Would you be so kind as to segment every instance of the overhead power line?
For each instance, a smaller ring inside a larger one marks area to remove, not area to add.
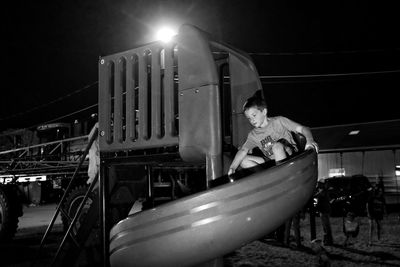
[[[34,107],[24,111],[11,115],[1,118],[0,117],[0,121],[2,121],[20,117],[24,115],[43,108],[47,107],[51,105],[62,101],[85,90],[90,88],[95,85],[98,84],[98,81],[96,81],[92,83],[83,87],[68,94],[57,98],[51,101]]]
[[[331,51],[314,51],[292,52],[251,52],[246,54],[258,56],[286,56],[307,55],[326,55],[347,54],[354,54],[375,53],[380,53],[387,52],[400,51],[400,48],[392,48],[388,49],[375,49],[357,50],[353,50]]]
[[[339,73],[316,74],[300,75],[260,75],[260,79],[268,80],[269,79],[273,80],[280,79],[294,79],[298,78],[302,79],[313,78],[323,78],[338,77],[359,76],[376,75],[385,74],[400,73],[400,69],[395,70],[378,71],[364,72]],[[64,96],[58,98],[52,101],[42,105],[33,108],[26,111],[22,112],[6,117],[0,119],[0,121],[18,117],[26,114],[35,110],[46,107],[50,105],[61,101],[95,85],[99,83],[96,81],[91,84],[84,87]],[[42,123],[31,126],[26,128],[31,128],[35,127],[39,125],[50,123],[63,119],[98,106],[98,104],[95,104],[88,106],[81,109],[61,116]]]
[[[298,75],[266,75],[258,76],[262,79],[282,79],[303,78],[313,78],[340,77],[353,76],[374,75],[383,74],[400,73],[400,69],[396,69],[398,70],[377,71],[365,72],[361,72],[341,73],[319,74]]]
[[[64,119],[69,117],[73,115],[79,114],[81,112],[88,110],[97,106],[98,106],[97,102],[96,104],[91,105],[83,108],[79,110],[69,113],[53,119],[36,125],[31,126],[26,128],[31,128],[37,126],[50,123]]]
[[[98,104],[95,104],[88,106],[79,110],[66,114],[53,119],[45,122],[37,123],[33,125],[26,127],[21,128],[23,129],[32,129],[38,127],[38,126],[47,124],[51,123],[67,118],[71,116],[98,106]],[[12,133],[20,131],[22,129],[20,129],[6,133],[8,134],[12,134]]]

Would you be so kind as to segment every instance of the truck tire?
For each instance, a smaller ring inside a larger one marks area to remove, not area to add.
[[[87,233],[87,237],[82,237],[81,235],[86,233],[84,229],[88,227],[86,217],[90,207],[96,199],[97,191],[92,191],[89,196],[85,204],[77,221],[72,229],[72,233],[74,234],[75,238],[80,240],[84,239],[86,244],[77,251],[73,252],[74,258],[69,253],[67,257],[62,259],[62,264],[59,266],[78,266],[74,264],[79,262],[80,266],[97,266],[101,265],[100,259],[102,259],[100,251],[101,251],[100,234],[99,222],[97,217],[94,224]],[[66,198],[63,207],[64,211],[68,214],[69,218],[62,214],[63,227],[65,232],[68,230],[70,223],[70,219],[72,220],[76,213],[89,187],[85,185],[80,185],[71,190],[71,191]],[[83,225],[82,229],[79,228]]]
[[[67,197],[65,202],[63,206],[64,211],[68,214],[69,218],[62,214],[62,219],[63,227],[64,231],[67,231],[69,227],[70,223],[70,219],[72,220],[74,217],[77,211],[82,200],[83,200],[88,189],[88,186],[82,185],[80,185],[71,190],[71,191]],[[93,201],[93,197],[92,194],[90,194],[81,212],[80,218],[84,218],[84,216]],[[77,230],[80,226],[80,221],[82,221],[82,219],[78,219],[78,220],[75,225],[73,230],[75,234]]]
[[[7,241],[13,238],[17,230],[18,226],[18,221],[19,223],[18,217],[22,216],[23,212],[22,211],[22,204],[18,196],[17,190],[14,186],[10,185],[11,186],[5,185],[0,185],[0,242]]]

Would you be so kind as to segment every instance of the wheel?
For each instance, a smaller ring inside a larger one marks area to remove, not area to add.
[[[78,251],[72,250],[68,252],[66,257],[62,260],[63,262],[61,266],[76,266],[73,264],[79,262],[80,266],[99,266],[101,258],[100,234],[99,224],[97,216],[94,220],[89,220],[91,213],[93,217],[93,210],[89,210],[92,204],[96,204],[95,201],[98,201],[96,197],[97,191],[90,192],[89,196],[85,203],[80,215],[72,229],[72,232],[77,240],[84,240],[85,246]],[[71,190],[71,191],[66,198],[63,208],[70,218],[73,219],[81,203],[85,196],[89,186],[80,185]],[[61,213],[64,231],[68,230],[70,223],[69,219]]]
[[[65,204],[63,204],[63,208],[70,218],[73,219],[82,201],[83,200],[88,189],[88,186],[80,185],[71,190],[70,194],[66,198]],[[76,233],[84,219],[84,217],[93,201],[93,195],[94,194],[90,193],[88,198],[85,203],[80,215],[73,229],[74,234]],[[62,219],[64,231],[68,230],[70,224],[70,220],[66,216],[62,214]]]
[[[0,242],[9,240],[13,238],[17,230],[19,219],[18,221],[18,217],[22,216],[22,205],[18,197],[16,189],[12,186],[0,186]]]

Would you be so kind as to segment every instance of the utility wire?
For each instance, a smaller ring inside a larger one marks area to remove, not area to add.
[[[354,50],[332,51],[315,51],[293,52],[251,52],[246,54],[257,56],[286,56],[307,55],[326,55],[347,54],[353,54],[372,53],[391,52],[396,51],[400,51],[400,48],[392,48],[388,49],[374,49],[358,50]]]
[[[352,76],[371,75],[382,74],[399,73],[400,70],[389,70],[387,71],[381,71],[363,72],[343,73],[321,74],[299,75],[261,75],[259,79],[283,79],[304,78],[320,78],[339,77]],[[66,95],[60,97],[56,99],[29,109],[6,117],[0,118],[0,121],[8,120],[9,119],[16,118],[51,105],[55,103],[63,101],[63,100],[90,88],[98,83],[98,81],[94,82]],[[324,52],[327,53],[334,53],[332,52]],[[308,52],[313,53],[315,52]],[[305,52],[303,53],[309,53]],[[272,53],[267,53],[270,54]]]
[[[395,70],[380,71],[362,72],[342,73],[321,74],[301,75],[268,75],[258,76],[262,79],[283,79],[302,78],[316,78],[335,77],[356,76],[368,75],[387,74],[396,73],[400,73],[400,69]]]
[[[26,128],[30,128],[44,124],[52,123],[53,122],[70,117],[70,116],[75,115],[81,112],[88,110],[97,106],[98,106],[98,104],[95,104],[88,106],[79,110],[69,113],[53,119],[39,124],[33,125],[35,126],[28,127]]]
[[[376,75],[383,74],[400,73],[399,69],[395,70],[380,71],[364,72],[342,73],[319,74],[301,75],[261,75],[259,79],[279,79],[310,78],[345,77],[351,76],[355,76]],[[5,118],[0,118],[0,121],[20,116],[33,111],[47,106],[60,101],[71,96],[91,87],[99,82],[97,81],[93,83],[64,96],[45,104],[38,106],[27,111],[22,112]],[[29,127],[24,128],[31,128],[36,127],[40,125],[49,123],[66,118],[71,116],[98,106],[98,104],[94,104],[89,106],[88,106],[79,110],[61,116],[45,122],[33,125]]]
[[[37,127],[41,125],[48,124],[53,122],[58,121],[62,119],[67,118],[71,116],[98,106],[98,104],[95,104],[88,106],[79,110],[69,113],[59,117],[53,119],[48,121],[39,123],[13,131],[9,132],[6,133],[8,134],[12,134],[21,130],[28,129],[32,129]],[[0,135],[1,137],[1,133]]]
[[[26,114],[46,107],[56,103],[59,102],[63,101],[63,100],[81,92],[85,90],[90,88],[95,85],[98,84],[98,81],[96,81],[92,83],[72,92],[68,94],[57,98],[51,101],[34,107],[24,111],[8,116],[1,118],[0,117],[0,121],[2,121],[14,118],[20,117]]]

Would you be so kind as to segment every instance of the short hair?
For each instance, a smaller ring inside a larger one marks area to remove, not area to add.
[[[267,107],[266,103],[264,99],[258,96],[253,96],[249,98],[248,98],[244,104],[243,107],[243,112],[244,112],[249,109],[254,107],[260,110],[266,109]]]

